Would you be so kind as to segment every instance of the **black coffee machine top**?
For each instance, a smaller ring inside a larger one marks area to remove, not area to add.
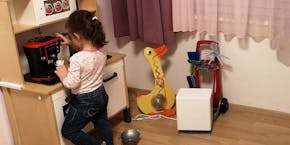
[[[30,73],[25,76],[26,81],[30,81],[38,83],[47,84],[54,84],[60,81],[59,80],[59,79],[54,72],[55,68],[56,68],[55,64],[58,59],[57,56],[60,51],[60,47],[61,39],[57,37],[49,36],[44,36],[42,37],[38,37],[31,39],[23,45],[24,50],[26,57],[27,57],[30,71]]]

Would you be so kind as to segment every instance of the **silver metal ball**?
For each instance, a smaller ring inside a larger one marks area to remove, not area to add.
[[[166,103],[166,99],[164,95],[160,94],[158,94],[152,98],[151,102],[152,106],[157,110],[155,111],[160,111],[164,109]]]
[[[137,145],[138,141],[139,143],[140,137],[140,132],[138,130],[134,129],[130,129],[123,131],[121,134],[120,138],[122,142],[123,145]]]

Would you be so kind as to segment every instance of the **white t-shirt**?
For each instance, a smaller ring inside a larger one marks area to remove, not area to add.
[[[62,84],[63,82],[64,87],[71,89],[72,94],[79,94],[91,92],[95,90],[101,86],[103,81],[103,69],[106,63],[106,52],[102,49],[97,50],[96,48],[96,50],[88,51],[86,50],[75,53],[70,59],[70,65],[68,69],[68,73],[66,77],[64,78]]]

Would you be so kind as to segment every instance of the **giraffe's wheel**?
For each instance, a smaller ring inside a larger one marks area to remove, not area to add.
[[[158,94],[154,96],[153,97],[151,101],[152,106],[157,110],[155,111],[160,111],[164,109],[166,103],[166,99],[164,95],[160,94]]]

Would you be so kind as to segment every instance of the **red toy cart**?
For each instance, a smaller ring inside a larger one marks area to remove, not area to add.
[[[229,105],[227,99],[223,97],[222,91],[221,72],[221,60],[219,52],[218,43],[213,41],[207,40],[201,40],[197,42],[196,48],[196,52],[188,52],[188,56],[189,58],[188,62],[191,63],[191,76],[188,76],[187,79],[190,87],[195,88],[199,88],[201,87],[200,80],[200,76],[201,70],[212,70],[213,72],[213,86],[212,97],[213,103],[214,117],[214,121],[220,113],[225,113],[228,109]]]

